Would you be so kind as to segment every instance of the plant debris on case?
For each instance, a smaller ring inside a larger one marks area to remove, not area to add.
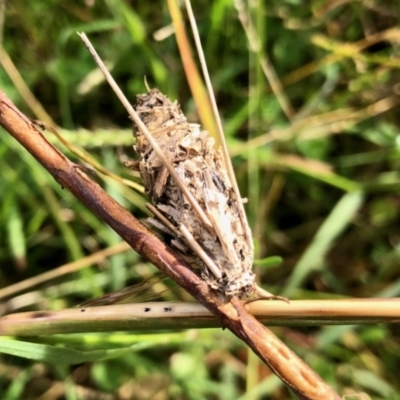
[[[233,297],[247,298],[256,292],[255,277],[252,271],[253,251],[251,232],[246,219],[241,212],[243,200],[236,197],[226,169],[221,151],[215,148],[215,140],[197,124],[188,123],[178,104],[171,101],[156,89],[152,89],[146,94],[138,95],[135,110],[153,137],[179,177],[181,184],[177,183],[139,128],[135,125],[135,134],[137,142],[134,148],[139,156],[139,160],[128,165],[140,172],[143,179],[146,192],[151,199],[153,206],[149,207],[156,217],[150,219],[151,224],[173,236],[172,245],[184,253],[190,254],[200,268],[202,277],[210,287],[218,291],[228,300]],[[181,190],[182,184],[188,189],[189,195]],[[193,201],[197,203],[200,210],[194,207]]]

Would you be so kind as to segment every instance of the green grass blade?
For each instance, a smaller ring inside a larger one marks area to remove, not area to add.
[[[50,345],[1,338],[0,343],[0,353],[12,355],[28,359],[56,364],[63,364],[67,365],[74,364],[78,364],[84,362],[102,360],[113,357],[117,357],[123,354],[127,351],[139,351],[143,349],[151,347],[154,344],[144,342],[135,344],[126,348],[88,351],[82,351],[58,347]]]
[[[332,246],[335,240],[349,225],[357,212],[363,203],[364,199],[364,193],[357,191],[345,194],[339,201],[316,233],[311,243],[296,265],[287,283],[283,292],[284,296],[290,297],[291,293],[302,284],[309,274],[319,269],[323,268],[325,256]]]

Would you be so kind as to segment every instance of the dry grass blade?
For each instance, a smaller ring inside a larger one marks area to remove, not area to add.
[[[168,0],[167,2],[175,33],[176,40],[179,50],[181,60],[192,95],[197,106],[200,118],[204,127],[218,142],[219,138],[217,134],[217,128],[215,125],[215,119],[212,114],[211,105],[197,68],[192,56],[189,39],[186,34],[183,18],[178,2],[174,0]]]
[[[56,125],[53,120],[46,111],[26,84],[22,77],[4,48],[3,47],[0,41],[0,62],[6,72],[15,85],[18,90],[21,94],[21,97],[25,99],[28,105],[37,117],[47,124],[54,127]],[[2,9],[1,3],[0,5],[0,9]]]
[[[49,131],[68,149],[81,160],[85,162],[92,167],[102,175],[107,176],[127,186],[131,187],[140,193],[143,193],[144,191],[143,187],[132,180],[124,179],[105,168],[92,156],[85,150],[80,148],[69,142],[63,136],[58,130],[50,126],[44,124],[40,121],[37,121],[38,125],[41,129],[45,129]]]
[[[185,0],[185,2],[192,29],[193,35],[196,45],[197,52],[200,59],[204,80],[205,80],[211,103],[214,116],[217,123],[218,133],[226,167],[236,198],[241,200],[241,197],[232,163],[231,161],[229,152],[225,138],[221,120],[211,82],[206,63],[205,57],[201,43],[190,0]],[[238,204],[239,215],[243,226],[246,227],[246,233],[248,240],[251,244],[252,249],[253,251],[252,243],[251,232],[248,226],[243,204],[240,200]]]
[[[56,278],[78,271],[84,267],[102,260],[115,254],[118,254],[129,249],[127,243],[123,242],[76,261],[69,263],[47,272],[6,287],[0,290],[0,299],[3,299],[7,297],[12,296],[22,291],[27,290]]]
[[[60,310],[42,310],[38,312],[21,312],[0,317],[0,336],[20,336],[74,333],[93,331],[99,332],[132,331],[164,329],[178,330],[183,329],[203,329],[213,327],[220,327],[220,323],[211,312],[201,305],[196,303],[164,302],[152,302],[129,304],[105,305],[105,301],[111,302],[118,299],[112,293],[84,304],[76,308]],[[260,301],[247,304],[245,309],[262,323],[271,326],[306,326],[356,324],[396,323],[400,317],[400,299],[362,299],[354,300],[345,299],[341,300],[301,300],[291,302],[290,306],[282,302]]]

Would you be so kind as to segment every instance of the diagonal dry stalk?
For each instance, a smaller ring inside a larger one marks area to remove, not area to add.
[[[336,399],[340,398],[321,378],[290,350],[271,332],[246,311],[244,303],[234,299],[225,305],[218,296],[190,268],[182,258],[170,249],[125,209],[104,192],[102,188],[85,174],[78,165],[74,164],[46,140],[34,124],[0,91],[0,124],[34,156],[62,186],[70,191],[123,238],[130,246],[191,294],[221,321],[221,325],[227,328],[248,344],[259,357],[302,399]]]

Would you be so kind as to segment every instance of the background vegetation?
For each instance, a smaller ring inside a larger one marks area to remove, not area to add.
[[[262,50],[253,53],[232,0],[196,1],[193,5],[241,190],[249,199],[247,210],[257,246],[257,259],[276,254],[284,258],[281,266],[257,271],[267,290],[294,298],[312,298],[400,296],[399,174],[400,146],[398,106],[400,54],[399,1],[376,1],[271,0],[252,4],[249,13]],[[89,151],[103,166],[123,177],[132,178],[118,158],[133,158],[131,128],[126,113],[100,75],[75,31],[86,32],[129,99],[145,91],[144,80],[179,101],[191,121],[198,118],[183,71],[165,3],[122,0],[48,0],[44,1],[4,0],[0,4],[3,53],[1,57],[0,86],[27,115],[61,126],[68,141]],[[121,334],[45,337],[40,340],[79,349],[128,347],[133,343],[143,344],[148,350],[128,351],[111,360],[68,366],[39,363],[5,355],[0,356],[0,395],[2,399],[184,399],[291,398],[287,389],[228,332],[215,330],[139,335]],[[120,239],[57,185],[24,149],[2,131],[0,146],[0,283],[2,288],[118,243]],[[351,389],[369,394],[373,399],[400,399],[400,343],[398,326],[375,325],[310,328],[275,328],[275,332],[343,395]],[[128,251],[71,275],[3,305],[3,312],[32,309],[65,308],[151,275],[154,269]],[[108,178],[104,184],[108,192],[138,216],[144,216],[144,200],[133,191]],[[264,76],[259,62],[264,61],[273,77],[268,81]],[[271,91],[271,82],[282,84],[282,93]],[[23,85],[30,89],[39,103],[35,103]],[[58,143],[61,149],[77,161],[76,157]]]

